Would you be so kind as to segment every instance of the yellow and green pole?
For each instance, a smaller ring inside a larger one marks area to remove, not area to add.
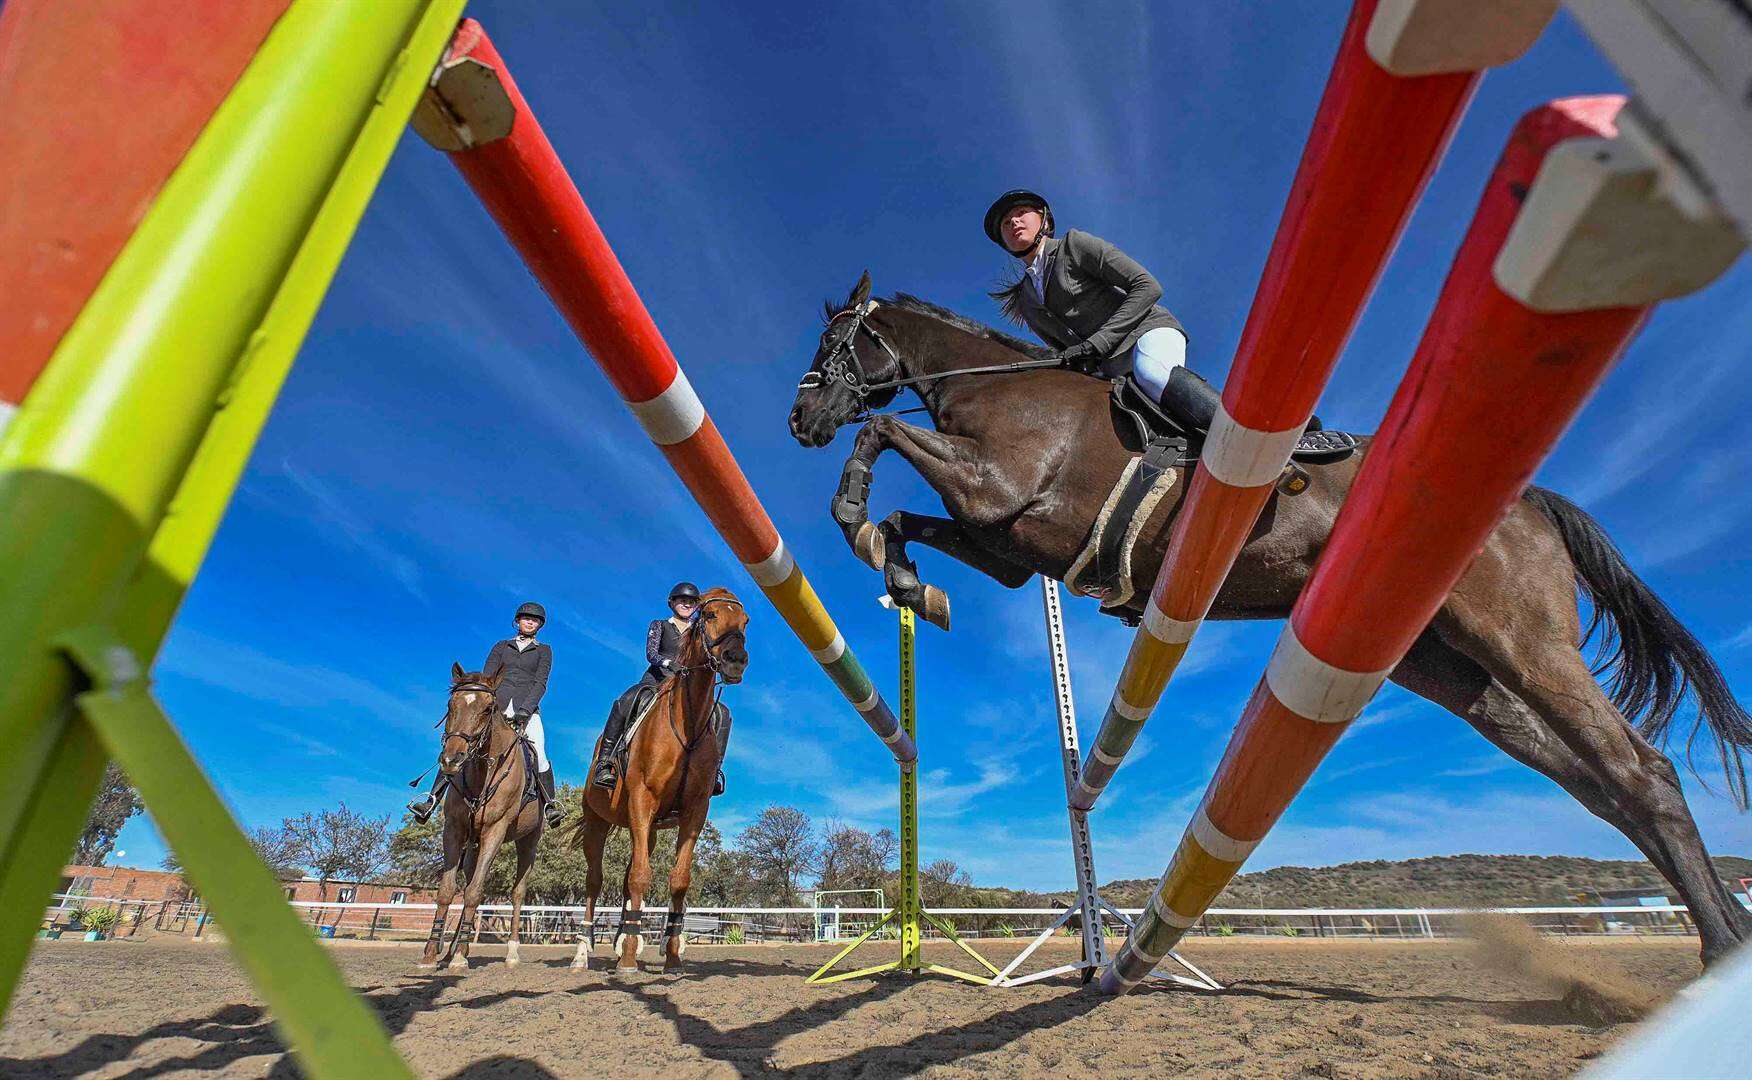
[[[0,438],[0,745],[8,747],[10,777],[0,788],[0,1003],[9,1001],[28,955],[38,914],[76,837],[108,754],[122,764],[213,910],[306,1072],[321,1076],[406,1076],[382,1028],[292,913],[177,734],[147,693],[147,671],[187,585],[205,554],[265,418],[359,218],[461,11],[461,0],[385,0],[364,6],[297,0],[282,13],[82,307]]]

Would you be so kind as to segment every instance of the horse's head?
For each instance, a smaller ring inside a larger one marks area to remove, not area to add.
[[[826,304],[827,322],[812,363],[799,384],[790,419],[790,430],[799,443],[807,447],[821,447],[830,443],[838,429],[871,410],[888,405],[900,391],[898,387],[880,385],[902,377],[898,355],[871,322],[876,307],[868,301],[872,284],[866,270],[843,305]]]
[[[485,743],[496,714],[495,692],[503,674],[485,677],[478,672],[466,672],[458,662],[453,664],[452,677],[438,766],[443,775],[454,775]]]
[[[729,589],[713,588],[702,594],[698,618],[690,632],[696,636],[705,657],[704,661],[728,684],[741,682],[749,661],[746,645],[746,633],[749,617],[740,600]]]

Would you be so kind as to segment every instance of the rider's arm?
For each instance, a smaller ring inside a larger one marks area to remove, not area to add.
[[[533,684],[527,692],[525,701],[519,705],[519,711],[528,714],[533,714],[539,711],[540,703],[545,692],[551,667],[552,652],[549,646],[535,646],[538,650]]]
[[[655,620],[650,623],[647,634],[646,653],[648,664],[658,667],[662,670],[668,671],[668,666],[661,653],[662,631],[662,620]]]
[[[1079,346],[1067,351],[1067,359],[1103,359],[1109,356],[1124,338],[1141,324],[1164,293],[1160,285],[1144,267],[1107,241],[1073,229],[1066,235],[1060,251],[1080,273],[1124,290],[1125,299],[1103,325]]]
[[[489,678],[502,672],[505,666],[505,661],[502,655],[499,642],[495,644],[491,649],[481,672],[483,678]]]

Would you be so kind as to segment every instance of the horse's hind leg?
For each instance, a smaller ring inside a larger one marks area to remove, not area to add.
[[[539,828],[516,838],[517,862],[514,881],[511,891],[511,923],[505,963],[515,966],[520,962],[521,920],[521,909],[525,896],[529,874],[535,860],[541,830]]]
[[[1501,749],[1555,781],[1599,818],[1614,826],[1637,846],[1680,895],[1699,930],[1705,962],[1712,962],[1752,935],[1751,921],[1721,886],[1684,799],[1675,770],[1667,758],[1648,744],[1607,700],[1575,648],[1560,637],[1556,647],[1517,657],[1516,664],[1492,664],[1510,669],[1508,680],[1444,642],[1434,630],[1425,632],[1393,675],[1394,681],[1458,714]],[[1529,665],[1524,677],[1514,670],[1517,664]],[[1474,642],[1473,647],[1488,655],[1491,651]]]
[[[596,943],[596,931],[595,927],[596,909],[603,881],[603,858],[605,843],[611,827],[610,823],[598,817],[586,804],[583,809],[584,818],[580,833],[580,842],[587,861],[585,922],[586,926],[580,938],[571,966],[575,969],[586,969]]]

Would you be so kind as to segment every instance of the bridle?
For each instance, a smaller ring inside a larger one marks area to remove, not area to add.
[[[838,426],[864,422],[876,415],[870,399],[876,392],[921,384],[960,375],[1012,373],[1065,366],[1056,358],[1043,359],[957,369],[937,373],[872,382],[864,371],[856,352],[855,343],[860,333],[870,337],[891,359],[897,371],[904,369],[897,351],[868,320],[879,305],[877,301],[869,300],[862,304],[844,310],[829,318],[828,329],[844,318],[852,319],[852,328],[838,340],[819,366],[805,373],[797,387],[799,391],[824,388],[834,383],[842,383],[854,397],[857,409]]]
[[[499,713],[498,704],[487,706],[487,721],[472,735],[464,735],[458,731],[446,731],[438,743],[438,756],[443,757],[443,747],[447,747],[452,739],[460,741],[466,751],[456,767],[456,775],[460,778],[464,768],[487,747],[487,738],[492,735],[492,726],[505,717]],[[491,701],[492,687],[475,679],[475,682],[459,682],[450,688],[450,696],[455,699],[458,694],[479,693],[488,694]],[[442,724],[451,717],[448,712],[437,720]]]
[[[693,665],[677,669],[677,674],[710,668],[714,675],[714,680],[721,675],[723,661],[722,654],[725,647],[732,642],[746,642],[746,629],[739,628],[726,631],[715,639],[702,633],[707,660],[704,665]],[[738,610],[744,610],[741,601],[729,596],[706,597],[700,601],[699,612],[703,616],[708,607],[719,604],[731,606]]]

